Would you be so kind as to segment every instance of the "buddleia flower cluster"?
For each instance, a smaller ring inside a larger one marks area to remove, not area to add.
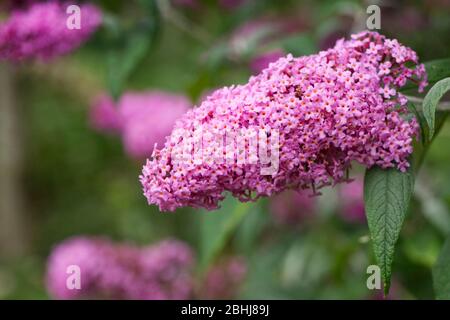
[[[192,251],[188,245],[175,240],[165,240],[151,246],[141,247],[125,244],[116,244],[104,238],[92,238],[79,236],[65,241],[54,248],[48,260],[46,281],[48,290],[52,297],[59,299],[84,299],[91,298],[114,299],[143,299],[147,300],[174,299],[187,299],[191,297],[193,290],[192,268],[194,259]],[[79,276],[78,280],[73,277]]]
[[[100,25],[102,21],[102,15],[100,9],[93,5],[88,3],[79,5],[80,11],[80,28],[68,28],[67,23],[69,16],[66,11],[68,6],[73,3],[55,1],[41,2],[28,1],[22,6],[13,6],[12,10],[6,21],[0,23],[0,59],[12,61],[31,60],[31,59],[48,60],[68,53],[77,48],[91,36]]]
[[[180,207],[187,206],[216,209],[224,198],[226,190],[241,201],[252,201],[260,197],[270,196],[288,189],[316,193],[319,188],[346,180],[346,174],[353,160],[367,167],[396,168],[404,172],[409,168],[408,158],[413,150],[412,143],[418,132],[418,124],[414,117],[407,117],[407,98],[398,91],[409,81],[417,82],[421,91],[427,83],[424,65],[418,63],[417,53],[393,39],[389,39],[375,32],[364,32],[352,36],[350,40],[340,39],[333,48],[312,55],[295,58],[291,55],[278,59],[256,76],[252,76],[246,84],[225,87],[214,92],[197,107],[186,113],[176,124],[171,136],[167,139],[163,148],[156,148],[144,167],[140,179],[148,203],[158,205],[161,211],[172,211]],[[239,141],[225,138],[242,133],[247,151],[255,146],[250,142],[255,134],[262,133],[263,138],[258,140],[258,148],[272,143],[268,157],[277,161],[276,170],[264,171],[266,163],[248,152],[241,152]],[[211,144],[211,136],[225,136],[222,149],[219,144]],[[210,161],[212,151],[216,161]],[[222,154],[226,161],[219,161]],[[203,150],[199,158],[198,149]],[[199,127],[203,133],[199,136]]]
[[[125,149],[128,155],[134,158],[141,159],[150,156],[155,145],[163,145],[166,137],[170,134],[176,120],[191,108],[191,102],[184,96],[163,91],[154,90],[143,92],[126,92],[116,104],[112,98],[104,94],[99,96],[93,103],[90,116],[93,127],[100,131],[118,134],[122,137]]]

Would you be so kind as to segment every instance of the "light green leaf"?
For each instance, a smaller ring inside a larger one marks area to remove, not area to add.
[[[391,275],[391,268],[393,260],[395,247],[408,207],[413,189],[414,180],[413,175],[409,172],[403,173],[393,168],[387,169],[383,169],[379,167],[373,167],[366,171],[364,186],[364,193],[365,209],[374,250],[376,261],[381,270],[384,284],[384,289],[386,296],[389,291]]]
[[[201,255],[201,265],[205,268],[210,264],[227,245],[234,232],[246,215],[257,207],[255,203],[243,203],[231,197],[229,197],[223,201],[220,209],[212,212],[208,211],[202,211],[200,214],[202,215],[201,230],[201,241],[200,245]]]
[[[450,78],[445,78],[436,83],[429,91],[425,97],[423,103],[423,112],[429,128],[429,132],[428,139],[431,140],[433,136],[435,129],[435,120],[436,108],[439,101],[442,97],[450,88]]]
[[[408,241],[403,242],[402,246],[404,254],[413,262],[419,265],[421,265],[427,268],[431,268],[435,262],[439,252],[441,246],[438,235],[434,233],[422,232],[417,232],[408,237]]]
[[[300,34],[293,36],[289,36],[282,39],[280,41],[283,48],[287,53],[291,53],[295,56],[308,55],[317,52],[317,48],[318,49],[314,40],[309,34],[303,33],[305,34]]]
[[[443,299],[447,300],[450,299],[450,237],[448,237],[434,266],[432,270],[433,282],[435,294],[437,299]]]

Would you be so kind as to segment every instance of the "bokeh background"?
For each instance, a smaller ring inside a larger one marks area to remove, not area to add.
[[[147,205],[138,178],[146,159],[128,156],[120,136],[103,132],[92,124],[92,106],[97,96],[105,92],[117,97],[128,91],[161,90],[185,96],[194,106],[211,90],[226,85],[244,83],[271,60],[282,54],[308,55],[333,46],[336,40],[365,29],[367,2],[342,0],[318,1],[222,0],[214,1],[188,0],[156,1],[150,10],[143,1],[93,0],[104,11],[104,25],[77,51],[49,62],[0,63],[1,144],[0,157],[1,200],[0,223],[0,299],[51,299],[45,284],[47,258],[55,245],[73,236],[105,236],[119,243],[126,242],[141,246],[151,245],[168,238],[178,239],[189,245],[195,254],[194,279],[199,283],[217,262],[230,257],[239,257],[247,270],[229,294],[230,298],[319,299],[381,299],[381,291],[368,291],[366,267],[374,263],[362,202],[361,183],[363,171],[356,164],[351,172],[353,183],[322,190],[322,196],[311,198],[289,193],[245,205],[228,198],[220,210],[213,212],[185,208],[172,213],[160,213],[157,207]],[[416,185],[415,195],[397,246],[393,269],[393,285],[389,299],[434,299],[431,270],[450,226],[450,123],[446,124],[431,147]],[[446,0],[421,1],[378,1],[381,11],[381,33],[397,39],[417,52],[422,62],[450,56],[450,2]],[[123,73],[117,72],[117,67],[128,63],[132,66]],[[8,15],[5,11],[0,14],[0,21]],[[205,293],[198,293],[197,298],[207,297]]]

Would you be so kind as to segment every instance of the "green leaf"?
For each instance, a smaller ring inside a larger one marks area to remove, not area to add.
[[[200,245],[201,255],[201,266],[204,268],[208,266],[226,246],[243,219],[250,211],[256,208],[256,203],[243,203],[231,197],[227,197],[222,203],[221,208],[213,212],[205,211],[201,211],[202,218],[201,227],[201,241]]]
[[[448,237],[435,264],[432,269],[433,283],[435,294],[437,299],[443,299],[447,300],[450,299],[450,237]]]
[[[293,56],[297,56],[308,55],[317,52],[317,47],[313,37],[308,34],[300,34],[298,35],[286,37],[280,40],[281,45],[286,52],[295,55]]]
[[[240,252],[246,255],[250,255],[255,249],[259,243],[260,237],[266,227],[267,227],[272,223],[270,214],[266,214],[270,209],[268,208],[269,202],[268,198],[263,198],[258,200],[257,207],[250,211],[245,217],[236,231],[236,235],[233,242],[234,248]]]
[[[120,95],[126,82],[131,74],[146,55],[151,46],[153,39],[152,35],[150,35],[143,31],[136,31],[138,32],[133,32],[128,36],[127,40],[123,46],[118,46],[109,52],[108,57],[108,78],[107,78],[109,90],[112,96],[116,98]]]
[[[408,236],[408,241],[404,241],[402,244],[403,251],[406,256],[413,262],[417,264],[421,265],[427,268],[431,268],[435,262],[439,252],[441,244],[439,238],[435,233],[427,232],[417,232]]]
[[[435,128],[435,120],[436,108],[439,101],[442,97],[450,88],[450,78],[445,78],[436,83],[429,91],[425,97],[423,103],[423,112],[429,128],[429,132],[428,139],[431,140],[434,134]]]
[[[110,47],[106,56],[108,68],[107,81],[109,92],[116,100],[123,91],[125,85],[131,74],[145,58],[155,42],[156,36],[159,30],[160,22],[159,12],[155,2],[151,0],[139,0],[143,17],[130,27],[124,28],[117,19],[110,17],[105,24],[106,28],[110,35]]]
[[[395,247],[408,207],[413,189],[414,179],[410,171],[403,173],[394,168],[384,169],[376,166],[366,171],[364,186],[364,193],[365,209],[374,250],[376,261],[381,270],[384,284],[384,291],[386,296],[389,291],[391,275],[391,268],[393,260]]]

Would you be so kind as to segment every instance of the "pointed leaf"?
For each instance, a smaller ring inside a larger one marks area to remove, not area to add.
[[[384,283],[385,295],[389,292],[391,273],[391,266],[393,261],[395,245],[397,241],[408,207],[413,189],[413,175],[409,172],[403,173],[394,168],[387,169],[383,169],[379,167],[373,167],[366,171],[364,186],[364,194],[365,208],[377,263],[381,270]]]

